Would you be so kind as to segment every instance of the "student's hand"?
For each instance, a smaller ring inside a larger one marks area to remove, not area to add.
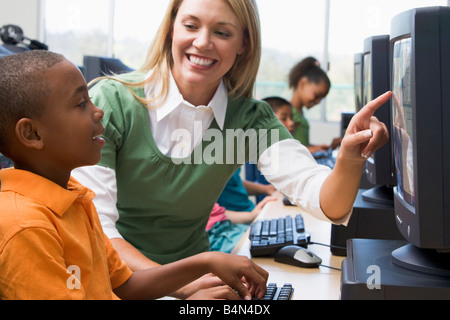
[[[342,141],[342,137],[339,137],[335,138],[332,140],[331,147],[333,150],[339,147]]]
[[[225,284],[222,280],[213,274],[209,273],[192,282],[180,289],[169,295],[181,299],[195,299],[191,297],[196,296],[197,292],[203,291],[202,295],[208,294],[208,289],[213,289],[217,287],[222,286]]]
[[[200,290],[189,297],[185,300],[239,300],[241,299],[237,292],[227,285],[221,285],[223,286],[218,286],[204,289]]]
[[[308,150],[312,153],[314,153],[320,151],[327,151],[329,150],[331,146],[329,145],[309,145],[311,146],[307,146]]]
[[[277,200],[277,198],[272,196],[265,196],[267,197],[263,198],[260,202],[255,205],[254,209],[250,212],[250,216],[251,220],[247,222],[251,223],[261,212],[267,203],[272,202]]]
[[[239,294],[241,298],[248,300],[255,296],[261,299],[266,294],[266,285],[269,273],[246,257],[216,252],[207,252],[210,271],[219,277]]]
[[[373,116],[376,110],[391,98],[391,92],[387,92],[369,103],[365,106],[353,117],[348,126],[344,137],[341,144],[342,157],[348,160],[359,160],[362,162],[371,156],[374,152],[388,141],[389,135],[386,125]]]

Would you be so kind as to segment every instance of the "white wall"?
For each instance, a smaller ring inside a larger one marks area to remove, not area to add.
[[[315,145],[320,144],[331,144],[332,140],[333,139],[341,135],[340,128],[340,122],[326,122],[314,121],[310,120],[310,142]]]
[[[0,27],[9,24],[17,25],[22,28],[26,37],[42,41],[40,29],[40,0],[0,0]]]

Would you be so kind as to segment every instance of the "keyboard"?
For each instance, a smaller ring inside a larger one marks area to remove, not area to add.
[[[306,248],[310,240],[310,234],[306,232],[302,215],[298,213],[295,217],[289,216],[271,219],[256,220],[251,226],[249,234],[250,244],[250,252],[253,257],[260,256],[265,256],[274,254],[283,247],[289,245],[298,245]]]
[[[277,284],[275,283],[269,283],[267,286],[267,291],[265,296],[261,299],[254,299],[257,300],[291,300],[293,296],[294,289],[291,284],[285,284],[281,287],[277,286]]]

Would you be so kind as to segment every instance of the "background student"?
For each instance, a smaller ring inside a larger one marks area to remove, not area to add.
[[[278,96],[273,96],[262,99],[269,104],[273,111],[275,115],[286,128],[288,129],[291,134],[293,134],[295,128],[292,115],[292,106],[290,102],[283,98]],[[266,179],[261,173],[258,169],[256,164],[250,163],[246,163],[245,167],[246,173],[246,177],[253,177],[251,178],[257,185],[266,185],[268,188],[273,187]],[[256,195],[256,202],[258,203],[264,199],[265,195]],[[275,190],[271,192],[272,195]]]
[[[319,62],[313,57],[307,57],[299,62],[290,70],[289,77],[289,87],[294,91],[291,99],[291,103],[293,107],[293,120],[295,124],[295,128],[293,134],[294,138],[298,140],[309,149],[312,154],[318,151],[327,151],[330,149],[336,149],[340,144],[342,139],[339,137],[334,139],[330,145],[312,145],[310,142],[310,124],[304,114],[304,108],[309,109],[319,104],[322,99],[326,97],[330,89],[331,83],[325,71],[320,66]]]

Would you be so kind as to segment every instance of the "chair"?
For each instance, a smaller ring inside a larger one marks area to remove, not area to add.
[[[124,64],[121,60],[114,58],[105,57],[97,56],[84,56],[83,62],[84,64],[84,73],[86,81],[89,82],[95,78],[107,75],[118,74],[134,71],[135,70]]]

